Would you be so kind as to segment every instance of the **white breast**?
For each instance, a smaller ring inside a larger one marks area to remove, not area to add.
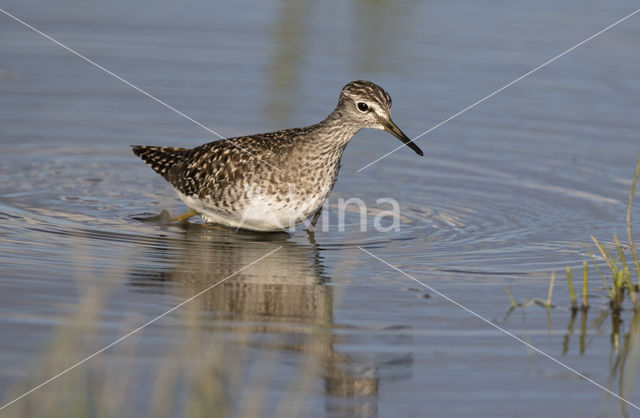
[[[302,199],[293,192],[288,194],[276,196],[267,194],[254,194],[242,203],[236,212],[228,213],[206,201],[187,196],[175,190],[179,197],[188,207],[198,212],[206,221],[233,227],[261,231],[267,231],[286,230],[300,223],[315,213],[322,205],[326,196],[330,190],[330,186],[324,186],[315,193]]]

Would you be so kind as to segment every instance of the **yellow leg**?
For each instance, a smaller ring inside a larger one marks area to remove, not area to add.
[[[198,212],[195,211],[190,209],[190,210],[180,215],[173,217],[172,220],[178,222],[183,222],[194,216],[198,215]]]

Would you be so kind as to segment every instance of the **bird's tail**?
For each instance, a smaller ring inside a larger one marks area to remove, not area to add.
[[[182,161],[184,155],[188,149],[184,148],[149,146],[136,146],[131,146],[134,154],[138,156],[155,171],[164,177],[167,177],[170,169],[176,164]]]

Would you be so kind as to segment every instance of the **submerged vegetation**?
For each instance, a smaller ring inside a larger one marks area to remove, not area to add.
[[[626,228],[628,244],[622,244],[616,234],[613,235],[613,245],[607,245],[592,235],[590,237],[596,249],[596,254],[585,244],[585,249],[602,282],[609,308],[613,314],[619,315],[625,301],[629,300],[634,311],[640,310],[640,301],[638,294],[640,287],[640,268],[637,253],[633,239],[631,224],[631,211],[633,198],[640,170],[640,154],[639,156],[627,203],[626,216]],[[572,268],[568,265],[565,269],[570,301],[570,309],[574,315],[579,310],[586,311],[590,308],[589,299],[589,268],[588,261],[583,261],[582,268],[582,291],[579,301],[575,290]],[[548,295],[545,301],[534,299],[534,303],[547,308],[552,307],[551,298],[555,281],[555,272],[552,272]],[[509,289],[505,288],[511,304],[511,309],[525,305],[516,303]],[[599,262],[604,262],[608,271],[603,272]]]
[[[603,273],[594,254],[586,247],[592,263],[601,279],[608,298],[610,308],[614,314],[618,314],[623,308],[623,304],[626,299],[630,300],[634,310],[638,310],[640,306],[637,294],[640,284],[640,270],[638,258],[632,236],[631,221],[631,210],[633,198],[640,170],[640,156],[639,156],[627,203],[626,218],[626,226],[628,243],[625,247],[621,244],[617,234],[613,235],[614,248],[610,251],[606,248],[605,244],[592,235],[590,237],[603,261],[609,270],[608,274]],[[585,310],[589,308],[588,299],[588,264],[584,260],[583,268],[582,304],[581,309]],[[566,271],[570,292],[572,310],[577,310],[578,308],[574,291],[571,269],[567,266]],[[631,268],[627,260],[629,257],[632,261],[635,272],[635,284]],[[625,249],[629,254],[625,255]]]
[[[640,300],[638,296],[640,289],[640,268],[631,228],[631,210],[633,198],[640,171],[640,154],[628,198],[626,212],[626,228],[628,244],[621,243],[618,236],[614,234],[612,243],[605,243],[592,235],[590,239],[595,247],[595,252],[585,245],[589,259],[582,262],[582,283],[580,296],[577,294],[574,282],[574,274],[570,266],[566,266],[565,270],[568,288],[569,304],[570,317],[562,342],[562,355],[568,354],[576,320],[579,315],[579,355],[583,355],[590,343],[590,332],[599,332],[607,317],[611,317],[609,376],[607,387],[614,391],[623,399],[630,399],[636,382],[640,359]],[[546,300],[534,299],[524,303],[517,303],[506,285],[505,289],[511,305],[507,317],[514,309],[537,304],[547,309],[547,321],[551,333],[551,322],[550,309],[557,307],[551,302],[555,281],[555,272],[552,272]],[[602,287],[596,288],[603,291],[599,294],[589,293],[589,260],[602,282]],[[620,400],[621,416],[628,417],[627,402]],[[598,298],[605,301],[598,306],[591,306],[589,298]],[[589,323],[588,318],[589,312],[598,309],[598,316]],[[624,310],[631,311],[630,319],[627,314],[623,322],[622,313]],[[624,322],[629,322],[625,330]]]

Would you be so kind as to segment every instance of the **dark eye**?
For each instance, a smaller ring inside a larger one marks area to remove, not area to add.
[[[357,107],[360,111],[365,112],[369,109],[368,105],[366,103],[362,102],[358,102],[357,105]]]

